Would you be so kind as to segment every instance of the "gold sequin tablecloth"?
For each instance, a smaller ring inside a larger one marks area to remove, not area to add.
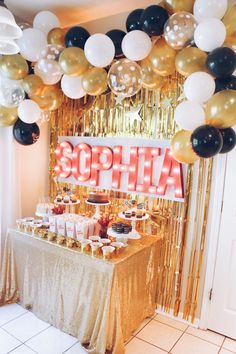
[[[22,306],[32,309],[33,313],[41,319],[74,336],[86,347],[89,353],[98,354],[110,353],[119,354],[124,354],[124,341],[128,339],[144,319],[153,315],[156,307],[156,297],[158,254],[160,237],[144,236],[137,244],[128,246],[124,252],[115,258],[108,261],[98,258],[93,258],[89,255],[47,241],[13,229],[8,232],[1,271],[0,286],[0,304],[14,302],[19,299]]]

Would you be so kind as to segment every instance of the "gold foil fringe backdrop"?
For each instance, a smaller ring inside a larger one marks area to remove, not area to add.
[[[202,259],[204,254],[205,236],[205,227],[207,216],[208,197],[210,192],[210,182],[211,170],[201,167],[204,162],[200,162],[199,172],[195,167],[195,173],[199,174],[198,180],[199,192],[196,202],[198,206],[195,215],[195,234],[194,241],[189,240],[190,201],[195,198],[193,190],[193,166],[189,166],[188,171],[185,202],[181,203],[158,198],[154,199],[138,195],[138,200],[144,202],[149,206],[150,222],[142,223],[138,226],[141,231],[151,234],[161,234],[163,237],[158,270],[158,280],[157,303],[163,310],[168,312],[172,309],[176,317],[184,304],[184,318],[189,319],[190,312],[194,321],[200,296],[199,285],[201,278]],[[51,113],[51,139],[50,152],[51,156],[50,171],[50,195],[53,200],[57,192],[57,188],[62,188],[65,184],[60,183],[56,186],[54,170],[55,162],[54,152],[57,144],[58,136],[95,136],[99,137],[114,136],[141,137],[146,138],[171,139],[178,129],[173,119],[175,106],[183,99],[182,87],[183,79],[180,75],[176,74],[167,78],[164,87],[160,90],[151,91],[143,89],[135,96],[121,101],[111,93],[95,97],[89,96],[79,100],[71,100],[65,97],[63,104],[59,110]],[[132,198],[134,195],[113,191],[107,191],[112,202],[106,210],[114,214],[121,210],[124,200]],[[80,213],[92,213],[92,208],[84,203],[88,193],[88,187],[73,185],[81,199],[81,203],[78,209]],[[192,242],[191,258],[189,262],[189,271],[187,285],[184,277],[187,273],[186,258],[187,242]],[[200,241],[201,247],[201,253],[196,253],[196,246]],[[202,210],[205,204],[203,217],[197,210]],[[204,175],[208,175],[206,188],[206,181]]]

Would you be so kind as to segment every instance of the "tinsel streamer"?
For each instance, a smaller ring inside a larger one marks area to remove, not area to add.
[[[210,196],[212,177],[212,173],[213,161],[211,158],[208,163],[207,179],[206,186],[205,196],[204,207],[203,218],[202,227],[200,235],[201,235],[200,244],[200,248],[198,262],[196,276],[196,282],[194,291],[192,308],[191,313],[191,320],[193,323],[195,319],[198,302],[199,289],[200,283],[203,260],[205,247],[206,235],[207,221],[209,204],[210,200]]]
[[[200,224],[203,199],[204,186],[205,166],[205,160],[201,158],[199,165],[198,183],[198,187],[196,203],[196,209],[194,221],[194,234],[193,239],[190,259],[188,276],[188,280],[186,294],[183,318],[188,320],[190,312],[194,286],[195,276],[195,272],[197,257],[197,246],[200,233]]]
[[[179,235],[178,245],[180,252],[180,257],[178,267],[179,268],[175,270],[179,273],[177,274],[176,287],[176,297],[174,307],[174,316],[178,316],[179,310],[180,310],[181,298],[182,285],[183,269],[184,262],[186,249],[186,245],[188,229],[190,215],[190,210],[189,206],[191,202],[192,190],[191,186],[193,178],[193,165],[190,165],[188,169],[188,173],[187,177],[184,208],[182,216],[182,227],[181,231]]]
[[[66,135],[79,136],[97,136],[101,137],[112,136],[140,137],[153,139],[171,139],[177,130],[174,118],[174,110],[182,93],[183,77],[177,74],[167,78],[165,86],[161,90],[151,91],[144,89],[134,97],[125,99],[118,105],[112,93],[95,97],[87,96],[79,100],[71,100],[65,97],[63,104],[59,110],[51,113],[51,128],[50,151],[51,156],[50,169],[50,195],[53,201],[58,189],[68,185],[64,183],[55,184],[55,152],[58,136]],[[149,206],[150,220],[145,223],[138,223],[137,228],[145,233],[162,235],[162,245],[159,256],[158,275],[157,302],[163,310],[168,311],[174,307],[174,314],[178,315],[181,303],[188,303],[191,308],[191,299],[194,298],[194,315],[197,308],[199,293],[197,282],[194,289],[194,279],[189,278],[188,287],[185,298],[183,286],[184,261],[186,256],[186,246],[188,237],[189,207],[192,192],[193,172],[193,167],[189,166],[184,203],[170,201],[158,198],[152,199],[152,204],[147,196],[136,195],[137,202],[144,202]],[[123,207],[125,200],[133,198],[133,194],[113,191],[107,191],[109,198],[112,202],[111,206],[102,208],[102,212],[108,212],[116,215]],[[80,196],[81,203],[76,210],[80,213],[90,215],[94,214],[94,208],[84,203],[91,188],[75,185],[68,186],[76,189],[76,193]],[[139,113],[141,120],[132,121],[127,114],[132,107],[138,107],[142,106]],[[192,265],[196,269],[195,248],[193,243],[192,248]],[[195,231],[196,246],[200,239],[201,226]],[[198,196],[197,201],[201,210],[205,198]],[[195,216],[195,223],[201,222],[201,214]],[[201,262],[199,258],[198,266],[201,280]],[[203,174],[200,167],[199,178]],[[202,246],[204,251],[204,245],[202,240]],[[204,187],[199,185],[200,189]]]

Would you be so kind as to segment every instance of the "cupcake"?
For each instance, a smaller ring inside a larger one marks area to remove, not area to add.
[[[141,210],[137,210],[136,213],[136,218],[141,219],[143,216],[143,211]]]
[[[56,197],[56,201],[58,202],[62,202],[63,200],[63,199],[62,195],[58,193],[58,195]]]
[[[70,196],[70,200],[72,203],[76,203],[77,202],[77,198],[75,194],[71,194]]]
[[[67,195],[66,195],[63,200],[63,202],[67,204],[68,203],[70,202],[70,197]]]
[[[126,211],[125,214],[126,219],[127,218],[131,218],[132,214],[132,212],[130,211]]]
[[[57,239],[57,244],[62,245],[64,243],[65,239],[65,237],[63,236],[58,236]]]

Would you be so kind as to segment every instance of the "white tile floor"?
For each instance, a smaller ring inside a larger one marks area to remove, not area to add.
[[[176,354],[229,354],[236,353],[236,341],[210,331],[204,331],[193,328],[185,324],[161,315],[157,315],[150,319],[146,319],[130,340],[126,344],[126,354],[163,354],[167,353]],[[81,346],[77,339],[61,331],[38,319],[30,312],[15,304],[0,307],[0,354],[5,354],[9,353],[18,354],[32,354],[36,353],[41,354],[85,354],[87,353]]]

